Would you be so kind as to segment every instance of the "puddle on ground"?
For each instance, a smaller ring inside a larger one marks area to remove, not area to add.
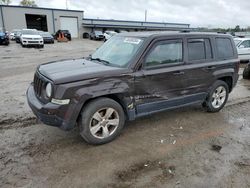
[[[232,92],[229,96],[229,100],[231,100],[231,101],[236,99],[250,97],[250,80],[246,80],[241,78],[237,83],[236,88],[234,88]]]

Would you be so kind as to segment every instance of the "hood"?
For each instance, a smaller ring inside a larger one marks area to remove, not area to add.
[[[25,38],[43,38],[39,35],[34,35],[22,34],[22,37]]]
[[[119,74],[123,72],[126,69],[122,68],[114,67],[106,65],[105,65],[84,59],[77,59],[75,60],[67,60],[49,63],[40,65],[38,69],[40,73],[46,77],[51,80],[56,84],[59,84],[72,82],[84,80],[88,79],[104,77],[106,75],[114,74],[116,72]]]

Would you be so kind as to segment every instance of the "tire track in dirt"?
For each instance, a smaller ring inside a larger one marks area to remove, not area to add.
[[[22,117],[18,118],[13,118],[2,120],[0,122],[0,130],[12,129],[19,128],[23,128],[31,126],[38,123],[37,118],[35,117],[27,117],[23,118]]]

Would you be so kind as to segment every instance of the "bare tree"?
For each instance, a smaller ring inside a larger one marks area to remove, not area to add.
[[[34,0],[22,0],[20,3],[21,6],[26,6],[33,7],[37,7],[37,5]]]
[[[9,5],[11,2],[11,0],[0,0],[0,4],[3,5]]]

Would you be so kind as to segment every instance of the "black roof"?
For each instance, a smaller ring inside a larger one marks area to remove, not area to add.
[[[131,32],[121,33],[119,34],[120,36],[133,37],[147,38],[148,37],[156,37],[173,36],[192,36],[200,35],[213,36],[231,36],[228,34],[224,34],[212,32],[198,32],[180,31],[149,31],[147,32]]]

